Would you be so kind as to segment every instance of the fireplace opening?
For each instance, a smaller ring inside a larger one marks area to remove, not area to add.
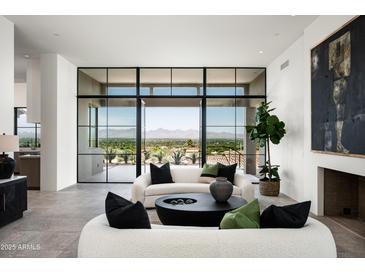
[[[324,169],[324,215],[330,218],[364,237],[365,237],[365,177],[353,174],[338,171],[329,169]]]

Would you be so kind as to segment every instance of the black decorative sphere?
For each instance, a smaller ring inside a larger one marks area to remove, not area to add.
[[[10,178],[13,174],[15,169],[15,161],[6,154],[2,154],[1,156],[0,154],[0,179],[6,179]]]

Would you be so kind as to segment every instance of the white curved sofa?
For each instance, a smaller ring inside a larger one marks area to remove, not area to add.
[[[217,228],[187,227],[152,225],[152,229],[116,229],[109,226],[105,213],[89,221],[82,230],[79,241],[78,252],[78,257],[93,258],[97,257],[110,258],[142,258],[175,257],[200,258],[206,257],[223,258],[247,258],[251,257],[266,258],[292,257],[301,258],[309,257],[313,258],[336,257],[336,246],[330,230],[323,224],[309,217],[305,227],[298,229],[243,229],[221,230]]]
[[[152,185],[150,172],[137,177],[132,186],[132,202],[140,201],[146,208],[154,208],[156,199],[162,196],[173,194],[190,193],[209,193],[209,184],[205,183],[199,183],[199,179],[203,168],[193,167],[181,167],[177,168],[171,168],[171,173],[174,183],[164,184],[158,184]],[[255,197],[255,188],[252,182],[258,181],[258,178],[249,174],[242,174],[236,173],[234,183],[233,195],[241,197],[248,201],[252,201]]]

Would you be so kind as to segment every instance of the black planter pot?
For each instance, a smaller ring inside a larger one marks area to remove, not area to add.
[[[6,154],[1,154],[0,157],[0,179],[6,179],[10,178],[13,174],[15,169],[15,161]]]

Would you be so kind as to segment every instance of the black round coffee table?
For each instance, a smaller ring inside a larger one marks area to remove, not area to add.
[[[225,203],[217,203],[209,193],[187,193],[185,194],[177,194],[160,197],[155,202],[156,211],[163,225],[191,226],[218,227],[225,213],[245,205],[247,201],[241,198],[233,196]]]

